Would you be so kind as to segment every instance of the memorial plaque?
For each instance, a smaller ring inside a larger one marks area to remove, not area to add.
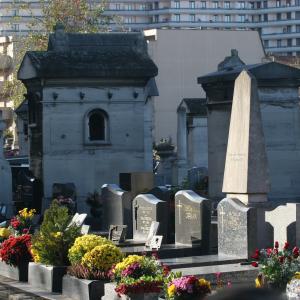
[[[193,191],[189,190],[184,190],[176,193],[175,198],[175,244],[194,245],[199,245],[203,246],[204,251],[208,251],[209,247],[210,226],[211,220],[211,201],[207,199],[201,197]]]
[[[148,247],[150,247],[151,242],[153,238],[157,233],[159,228],[159,222],[152,222],[150,228],[148,236],[146,240],[145,246]]]
[[[109,239],[115,243],[117,244],[125,242],[127,229],[127,225],[110,225],[109,232]]]
[[[256,236],[257,228],[257,209],[249,207],[245,205],[237,199],[226,198],[221,201],[218,206],[218,253],[222,255],[227,255],[247,258],[251,256],[251,255],[257,247],[257,240]]]
[[[162,240],[163,240],[163,236],[160,236],[157,235],[153,236],[151,241],[150,246],[151,249],[155,249],[157,250],[161,248]]]
[[[132,197],[131,193],[126,191],[122,189],[117,185],[113,184],[104,184],[101,189],[101,196],[103,204],[103,230],[109,230],[111,224],[127,225],[127,237],[132,239]]]
[[[167,229],[168,229],[167,224],[168,214],[167,203],[158,199],[154,196],[150,194],[141,194],[136,197],[133,201],[133,237],[137,240],[146,241],[149,234],[152,222],[159,222],[160,224],[158,234],[162,235],[166,235]]]

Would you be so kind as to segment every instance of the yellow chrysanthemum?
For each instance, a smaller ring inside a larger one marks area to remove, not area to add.
[[[115,266],[114,271],[116,273],[122,272],[124,270],[130,265],[134,263],[138,263],[142,262],[144,258],[143,256],[135,255],[130,255],[124,259],[123,260],[123,261],[119,263]]]
[[[54,238],[61,238],[63,235],[63,233],[61,232],[55,232],[53,235]]]
[[[0,228],[0,237],[6,239],[4,238],[8,238],[11,234],[10,230],[7,228]]]
[[[294,276],[292,277],[295,279],[300,279],[300,272],[296,272]]]
[[[210,290],[211,288],[210,282],[204,279],[205,278],[201,278],[198,280],[200,287],[205,287]]]
[[[26,219],[30,219],[33,218],[34,214],[35,216],[36,211],[37,210],[33,209],[28,210],[28,208],[24,208],[24,209],[19,211],[19,215],[24,218]]]
[[[91,251],[86,253],[82,259],[82,264],[91,270],[95,269],[98,270],[106,272],[107,271],[115,264],[121,261],[123,256],[122,253],[119,248],[114,245],[107,244],[105,245],[97,246],[92,250]]]
[[[40,257],[38,253],[38,251],[37,251],[33,248],[31,248],[31,253],[33,257],[34,262],[39,263],[40,261]]]
[[[170,298],[174,296],[176,292],[176,288],[174,284],[173,284],[169,286],[167,291],[168,293],[168,297],[170,297]]]

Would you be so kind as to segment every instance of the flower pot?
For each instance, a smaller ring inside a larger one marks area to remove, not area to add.
[[[35,263],[31,262],[33,263],[29,263],[28,278],[28,283],[34,287],[43,289],[51,292],[62,293],[62,280],[64,275],[66,274],[67,268],[66,266],[48,266],[41,264]]]
[[[23,263],[16,267],[8,265],[4,261],[0,261],[0,274],[3,276],[16,280],[24,282],[27,282],[28,280],[28,263]]]
[[[63,278],[63,283],[62,294],[67,297],[76,300],[100,300],[101,298],[104,294],[104,286],[107,281],[101,280],[90,280],[80,279],[73,276],[67,275],[66,274]]]

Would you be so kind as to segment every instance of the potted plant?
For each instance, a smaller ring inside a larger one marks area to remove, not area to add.
[[[112,270],[112,278],[116,283],[115,291],[122,299],[143,300],[156,300],[163,289],[164,283],[164,277],[168,274],[168,269],[161,264],[156,257],[152,256],[151,257],[135,255],[130,255],[121,262],[116,265]]]
[[[34,262],[29,264],[29,276],[28,280],[31,285],[53,292],[62,292],[62,279],[65,274],[69,264],[68,253],[69,248],[72,246],[75,240],[80,234],[80,227],[70,223],[72,218],[68,212],[68,208],[64,206],[60,206],[57,201],[53,201],[49,209],[45,211],[43,223],[42,223],[39,231],[35,233],[32,239],[32,251],[34,259]]]
[[[255,267],[260,267],[260,272],[258,276],[255,281],[257,287],[266,287],[281,290],[285,290],[288,282],[292,279],[296,272],[300,272],[300,267],[299,248],[295,247],[291,250],[289,243],[286,242],[282,250],[279,250],[279,244],[276,240],[274,248],[262,249],[261,250],[257,249],[252,257],[255,260],[251,263]]]
[[[204,279],[205,278],[200,278],[200,279],[195,276],[181,276],[179,277],[175,275],[171,275],[167,281],[165,285],[165,299],[172,300],[199,300],[204,299],[210,292],[211,294],[211,289],[210,282]]]
[[[25,209],[20,210],[17,215],[10,220],[9,230],[10,228],[10,230],[15,236],[24,234],[33,233],[34,228],[33,223],[33,219],[35,216],[36,211],[37,210],[33,209],[23,208]]]
[[[0,271],[1,275],[17,280],[22,281],[28,281],[28,264],[32,259],[32,255],[30,250],[31,246],[31,236],[28,234],[24,234],[19,236],[10,235],[9,238],[4,240],[1,245],[0,252],[1,261],[0,266]]]
[[[89,235],[85,235],[76,239],[74,245],[69,250],[69,255],[68,255],[71,265],[63,279],[63,295],[73,299],[78,299],[95,300],[104,295],[104,284],[108,282],[110,275],[110,269],[114,265],[122,260],[123,256],[120,250],[112,242],[105,238],[91,234]]]

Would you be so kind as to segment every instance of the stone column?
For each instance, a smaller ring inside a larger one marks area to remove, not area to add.
[[[207,118],[199,117],[194,117],[193,120],[193,125],[190,127],[191,131],[191,167],[208,167],[208,147],[207,124]]]
[[[177,158],[179,161],[186,162],[187,158],[187,127],[186,122],[187,124],[186,112],[185,108],[180,107],[177,112],[178,119],[177,126]]]
[[[177,123],[177,172],[176,181],[179,186],[182,182],[187,176],[187,171],[188,167],[187,166],[187,126],[186,109],[182,107],[179,107],[177,111],[178,122]]]
[[[153,101],[151,97],[149,97],[146,102],[145,104],[144,115],[144,165],[145,171],[152,171],[153,169],[153,156],[152,152],[153,142],[152,130],[153,126]]]

